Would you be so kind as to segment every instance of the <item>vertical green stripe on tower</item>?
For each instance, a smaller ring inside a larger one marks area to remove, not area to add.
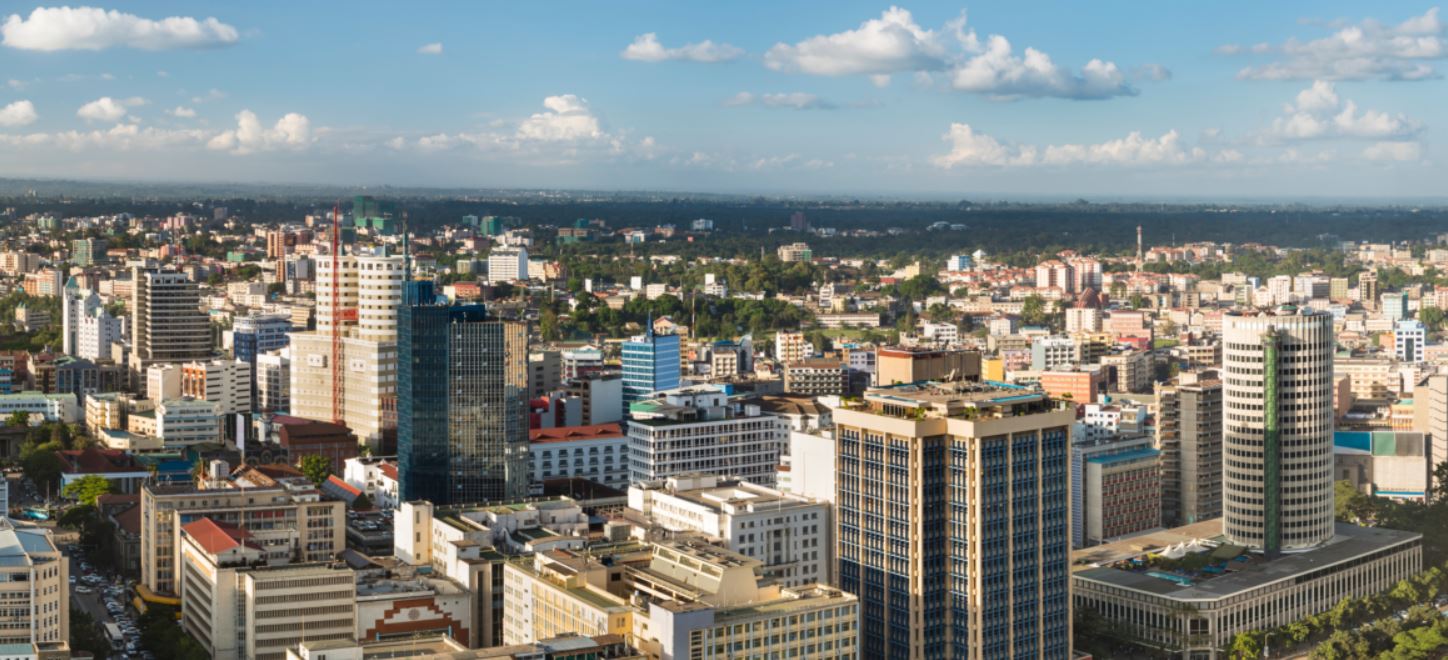
[[[1275,558],[1281,551],[1281,471],[1278,408],[1278,358],[1280,336],[1276,331],[1269,331],[1262,338],[1264,353],[1263,367],[1264,389],[1264,444],[1263,449],[1264,473],[1263,486],[1264,512],[1263,547],[1267,558]]]

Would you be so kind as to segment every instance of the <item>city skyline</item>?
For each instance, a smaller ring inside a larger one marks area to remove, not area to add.
[[[308,6],[280,14],[265,6],[147,3],[118,7],[13,7],[0,25],[0,59],[7,71],[0,99],[0,176],[138,181],[195,181],[924,195],[1034,195],[1316,197],[1434,196],[1443,172],[1430,147],[1432,110],[1443,97],[1440,67],[1448,52],[1440,11],[1429,4],[1389,3],[1367,8],[1346,3],[1170,9],[1057,5],[1026,14],[1001,3],[851,3],[816,10],[799,6],[639,7],[627,12],[581,4],[557,7],[447,5],[334,12]]]

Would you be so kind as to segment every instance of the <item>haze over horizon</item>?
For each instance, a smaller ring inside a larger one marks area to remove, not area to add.
[[[0,26],[0,176],[115,182],[309,184],[650,191],[1014,199],[1436,199],[1448,172],[1433,154],[1430,124],[1445,100],[1442,74],[1448,39],[1436,6],[1394,2],[1165,7],[1085,6],[1060,1],[1028,14],[1001,2],[832,3],[822,8],[751,3],[704,7],[652,4],[627,11],[589,4],[490,6],[454,3],[414,7],[365,2],[344,13],[313,4],[291,6],[139,2],[120,8],[12,7]]]

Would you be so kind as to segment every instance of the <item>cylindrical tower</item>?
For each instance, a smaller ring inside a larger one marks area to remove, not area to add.
[[[1224,404],[1223,411],[1223,457],[1225,533],[1233,542],[1263,551],[1270,557],[1286,551],[1310,548],[1332,538],[1334,526],[1333,433],[1332,389],[1334,340],[1331,314],[1284,306],[1272,311],[1232,313],[1223,317]]]

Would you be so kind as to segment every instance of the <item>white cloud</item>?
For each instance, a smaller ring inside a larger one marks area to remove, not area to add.
[[[1384,139],[1398,139],[1414,136],[1422,130],[1422,124],[1401,114],[1394,115],[1374,110],[1359,111],[1355,101],[1340,99],[1332,82],[1315,81],[1313,85],[1299,92],[1294,103],[1284,106],[1285,116],[1274,120],[1269,136],[1274,138],[1295,140],[1351,138]]]
[[[8,127],[25,126],[37,120],[38,115],[31,101],[27,100],[19,100],[0,108],[0,126]]]
[[[1279,46],[1258,44],[1249,48],[1232,44],[1217,48],[1217,52],[1226,55],[1275,53],[1280,57],[1266,64],[1246,67],[1238,73],[1238,78],[1258,80],[1422,80],[1440,77],[1431,62],[1448,57],[1448,41],[1445,37],[1445,25],[1439,18],[1437,7],[1395,25],[1385,25],[1370,18],[1357,23],[1335,25],[1336,31],[1326,37],[1308,41],[1289,39]]]
[[[856,29],[828,35],[817,35],[793,45],[778,43],[767,51],[764,58],[767,66],[775,70],[830,76],[862,74],[871,75],[890,74],[898,72],[941,69],[946,67],[949,55],[944,38],[940,33],[922,28],[907,9],[891,6],[877,19],[866,20]]]
[[[192,102],[198,104],[216,101],[226,98],[226,93],[218,89],[212,88],[206,94],[194,96],[191,99]]]
[[[1075,99],[1101,99],[1136,93],[1115,64],[1097,59],[1090,60],[1078,74],[1058,68],[1047,54],[1032,48],[1026,48],[1023,57],[1014,55],[1010,43],[1005,37],[993,35],[988,38],[985,52],[970,58],[954,70],[951,78],[954,89],[1005,98],[1026,97],[1057,97]]]
[[[726,43],[717,44],[710,40],[694,43],[689,43],[677,48],[666,48],[658,39],[656,33],[651,32],[637,36],[619,55],[624,59],[651,63],[667,61],[688,61],[708,63],[722,62],[736,59],[744,54],[743,50]]]
[[[441,55],[443,52],[443,44],[440,42],[434,42],[423,45],[417,49],[417,53],[427,55]]]
[[[210,17],[200,20],[190,17],[173,16],[159,20],[148,19],[114,10],[109,11],[94,7],[36,7],[26,19],[17,14],[9,16],[0,30],[4,45],[12,48],[42,51],[77,50],[101,50],[114,47],[126,47],[145,50],[157,50],[227,46],[239,40],[237,28]]]
[[[1404,162],[1421,160],[1423,151],[1420,143],[1408,141],[1399,141],[1395,142],[1379,142],[1365,148],[1361,154],[1365,159],[1376,161],[1393,161]]]
[[[237,127],[217,134],[208,140],[207,148],[243,155],[260,151],[279,149],[299,149],[307,146],[313,142],[309,118],[296,112],[285,114],[270,128],[264,127],[255,113],[249,110],[243,110],[236,115]]]
[[[103,130],[79,131],[74,130],[52,133],[0,134],[0,145],[15,147],[46,147],[76,152],[93,149],[123,150],[142,149],[158,149],[198,145],[207,138],[207,134],[199,130],[171,130],[141,127],[135,124],[117,124],[109,129]]]
[[[178,106],[173,109],[167,111],[167,114],[177,118],[194,118],[198,115],[194,109],[184,106]]]
[[[603,136],[598,119],[592,113],[586,100],[571,94],[547,97],[543,103],[547,111],[534,114],[519,124],[516,137],[527,140],[550,141],[571,141],[585,139],[596,139]]]
[[[7,80],[7,86],[12,89],[19,90],[23,89],[28,83],[24,81],[12,78]]]
[[[1020,57],[1014,54],[1009,40],[1000,35],[990,35],[984,45],[973,30],[967,30],[964,14],[946,24],[943,30],[922,28],[907,9],[892,6],[877,19],[867,20],[856,29],[829,35],[815,36],[795,44],[778,43],[765,54],[765,64],[773,70],[830,76],[867,75],[876,86],[888,85],[891,74],[911,72],[918,74],[936,71],[947,71],[953,89],[1000,98],[1055,97],[1074,99],[1100,99],[1137,93],[1115,63],[1092,58],[1079,72],[1059,68],[1045,52],[1028,47]],[[1159,65],[1148,65],[1134,72],[1134,78],[1142,80],[1168,80],[1171,73]]]
[[[132,97],[124,99],[115,99],[105,96],[85,104],[78,109],[77,116],[88,121],[113,122],[119,121],[127,116],[129,108],[143,105],[148,101],[139,97]]]
[[[1084,164],[1126,166],[1153,165],[1178,165],[1199,162],[1209,159],[1207,152],[1200,148],[1187,148],[1182,145],[1177,130],[1169,131],[1157,138],[1144,137],[1140,132],[1133,132],[1125,137],[1096,144],[1077,144],[1049,145],[1043,148],[1030,145],[1012,145],[1004,143],[991,136],[974,131],[968,124],[954,122],[942,139],[951,144],[950,152],[930,159],[936,166],[948,169],[958,167],[1056,166]],[[1239,153],[1220,152],[1216,157],[1220,160],[1240,159]]]
[[[798,110],[833,109],[838,106],[814,94],[801,92],[783,93],[766,93],[757,95],[749,92],[741,92],[724,101],[724,105],[734,107],[758,104],[765,107],[776,108],[786,108]]]

